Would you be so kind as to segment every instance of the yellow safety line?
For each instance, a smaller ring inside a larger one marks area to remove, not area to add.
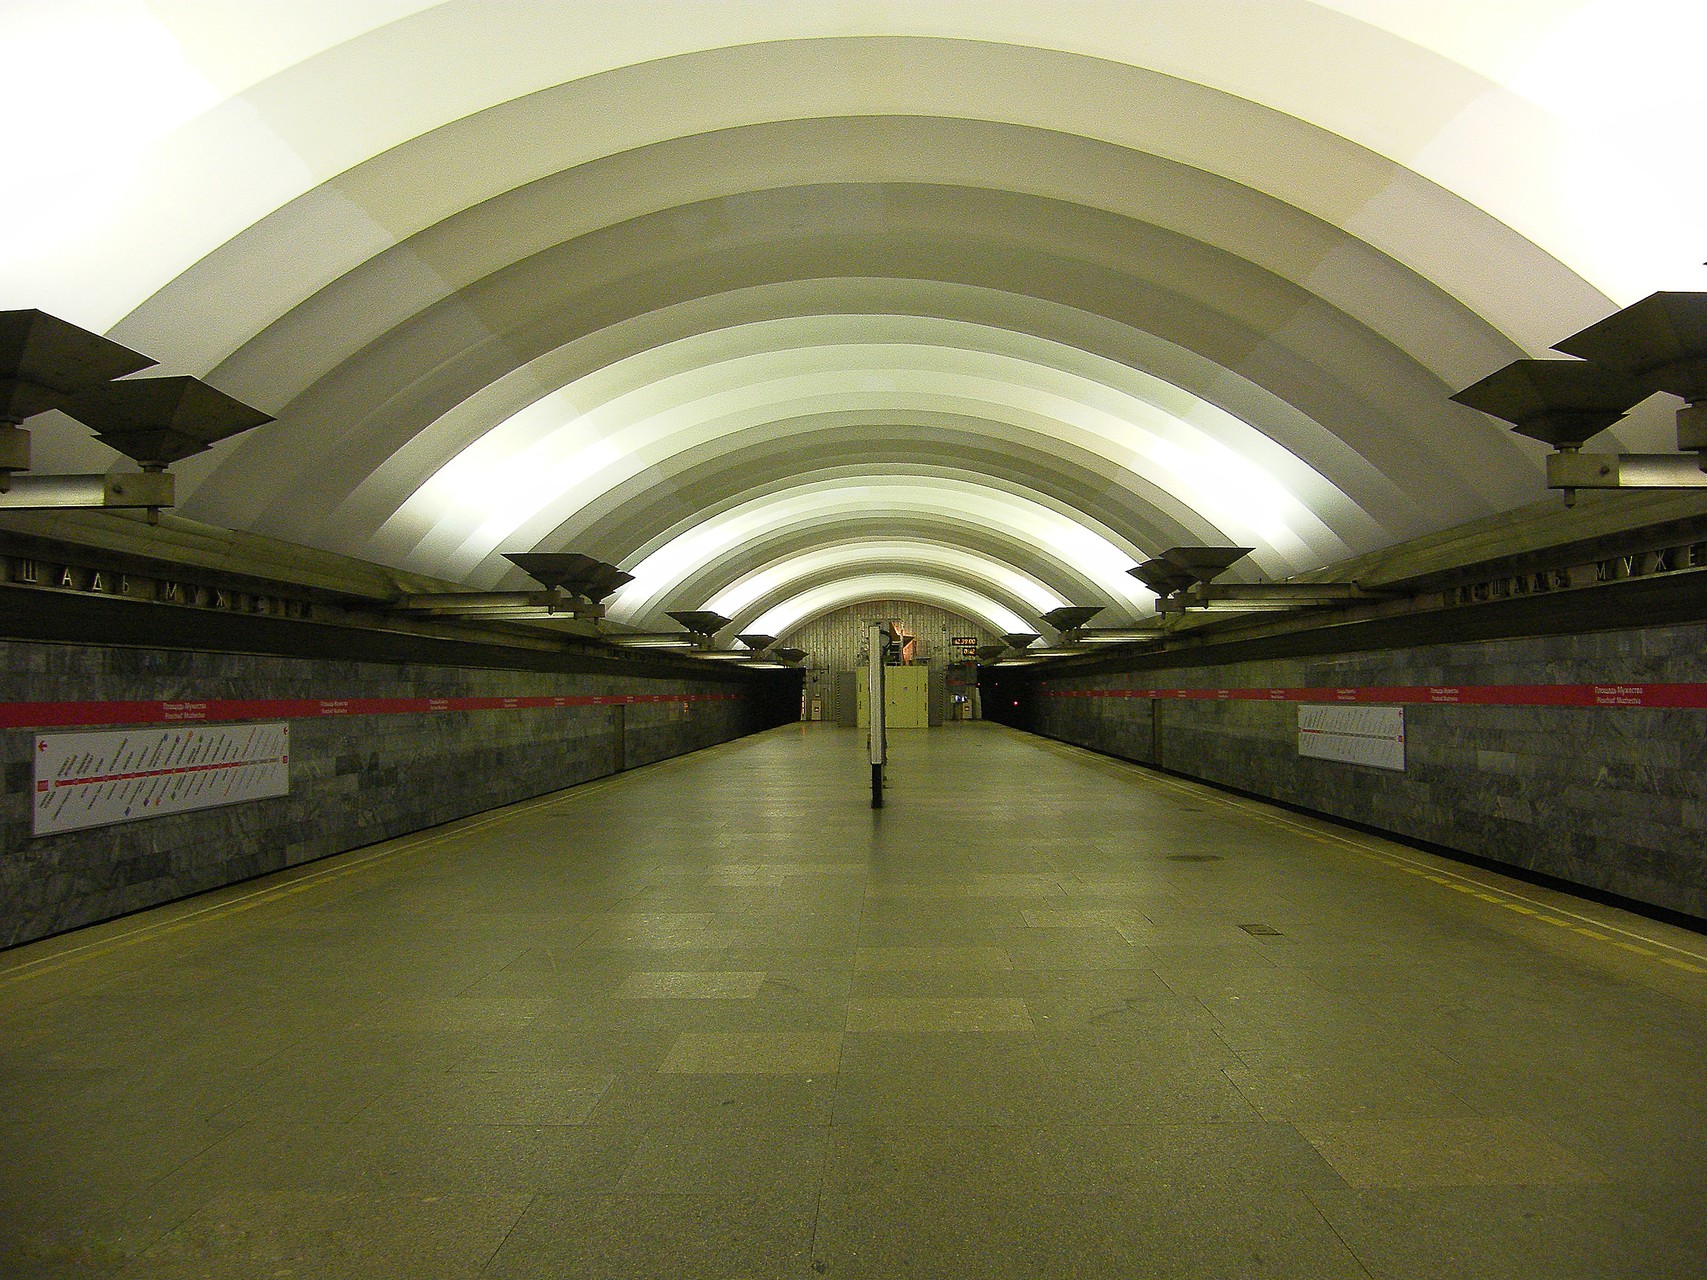
[[[1181,782],[1132,762],[1126,762],[1069,744],[1046,740],[1050,748],[1083,756],[1121,777],[1134,777],[1242,812],[1255,819],[1288,828],[1315,840],[1345,846],[1358,854],[1549,924],[1572,930],[1580,935],[1656,959],[1672,967],[1699,974],[1707,974],[1707,955],[1603,921],[1443,868],[1438,869],[1397,852],[1332,832],[1316,830],[1275,812],[1272,807],[1220,794],[1207,784]],[[1572,920],[1623,935],[1652,947],[1659,947],[1688,959],[1665,956],[1567,922]],[[1495,897],[1491,890],[1506,897]]]

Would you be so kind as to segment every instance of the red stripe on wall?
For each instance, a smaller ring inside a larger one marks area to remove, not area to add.
[[[51,784],[38,782],[38,790],[84,786],[169,776],[173,777],[215,771],[225,771],[286,763],[288,758],[283,756],[264,759],[240,760],[142,771],[52,780]]]
[[[1217,700],[1248,700],[1326,703],[1406,704],[1707,709],[1707,683],[1629,684],[1582,684],[1459,686],[1396,686],[1304,688],[1090,689],[1045,689],[1045,697]]]
[[[177,701],[97,701],[0,703],[0,728],[32,728],[273,719],[302,719],[360,715],[424,714],[500,710],[527,710],[658,703],[686,703],[735,700],[737,693],[503,697],[296,699]]]

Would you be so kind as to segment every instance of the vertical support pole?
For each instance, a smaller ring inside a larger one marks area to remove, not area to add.
[[[882,625],[868,628],[868,646],[867,691],[869,732],[868,751],[871,768],[872,809],[883,808],[883,773],[886,762],[886,719],[884,662],[887,633]]]

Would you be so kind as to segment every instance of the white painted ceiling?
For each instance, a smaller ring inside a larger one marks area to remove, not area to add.
[[[672,609],[711,607],[769,634],[869,595],[929,600],[1016,631],[1059,603],[1106,604],[1111,625],[1148,612],[1151,597],[1124,570],[1172,544],[1234,541],[1258,550],[1235,576],[1288,575],[1543,497],[1541,448],[1446,400],[1447,394],[1658,289],[1704,289],[1693,57],[1707,39],[1707,7],[1688,0],[862,0],[446,0],[3,0],[0,43],[9,53],[11,194],[0,208],[0,307],[39,307],[115,338],[277,415],[277,421],[178,467],[182,514],[479,586],[520,585],[502,552],[574,549],[618,563],[637,577],[613,599],[613,617],[647,627]],[[38,470],[102,469],[115,460],[78,425],[54,416],[33,421]],[[1622,431],[1628,447],[1666,447],[1658,407]]]

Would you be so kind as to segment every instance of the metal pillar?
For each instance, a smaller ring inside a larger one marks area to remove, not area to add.
[[[886,761],[886,713],[884,683],[884,661],[888,635],[886,627],[879,625],[868,628],[867,692],[869,733],[868,751],[871,768],[872,809],[883,808],[883,774]]]

